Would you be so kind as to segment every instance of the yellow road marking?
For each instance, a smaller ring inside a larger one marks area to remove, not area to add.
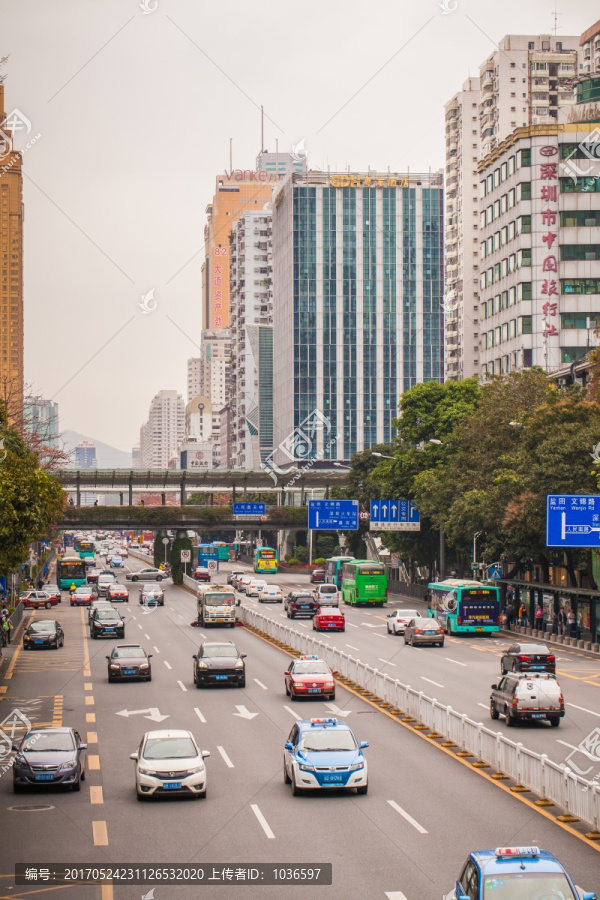
[[[89,770],[100,770],[100,759],[98,754],[92,754],[87,756],[87,766]]]
[[[86,625],[85,621],[84,610],[82,607],[80,611],[81,619],[83,642],[84,661],[83,672],[83,677],[91,677],[90,660],[87,639]]]
[[[95,723],[96,721],[96,717],[95,713],[86,713],[86,723]]]
[[[93,731],[88,731],[87,734],[87,743],[89,744],[93,744],[98,743],[98,737],[97,732]]]
[[[108,838],[106,821],[92,821],[93,841],[95,846],[108,846]]]
[[[84,701],[85,699],[85,705],[94,705],[94,698],[91,696],[85,696]]]
[[[0,693],[6,693],[7,689],[8,691],[8,686],[1,686],[0,689]]]
[[[90,800],[91,804],[103,804],[103,788],[100,786],[90,786]]]
[[[84,690],[89,690],[90,692],[93,688],[93,686],[91,682],[88,682],[84,683]]]

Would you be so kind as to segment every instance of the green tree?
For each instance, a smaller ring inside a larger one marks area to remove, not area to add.
[[[173,583],[179,585],[183,583],[183,576],[186,566],[181,561],[181,550],[187,549],[191,551],[191,562],[187,564],[187,574],[192,575],[191,568],[194,562],[193,552],[191,539],[187,536],[183,537],[178,536],[173,542],[170,548],[169,555],[169,560],[171,567]]]

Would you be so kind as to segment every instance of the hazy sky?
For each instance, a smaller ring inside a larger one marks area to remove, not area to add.
[[[60,402],[60,428],[75,429],[126,450],[136,443],[152,397],[159,389],[178,389],[186,397],[186,358],[198,354],[201,324],[200,295],[205,209],[213,194],[215,176],[229,167],[229,138],[233,138],[233,167],[253,168],[260,141],[260,104],[265,104],[265,148],[287,150],[304,138],[313,167],[425,171],[440,169],[444,159],[443,104],[479,66],[504,34],[552,32],[556,4],[559,35],[579,34],[600,17],[599,0],[444,0],[451,13],[444,13],[442,0],[316,2],[171,0],[0,0],[1,56],[10,54],[5,81],[7,111],[18,108],[41,136],[24,155],[25,245],[25,338],[26,380],[36,392]],[[144,315],[138,304],[154,288],[155,311]],[[20,136],[14,143],[21,150],[27,141]]]

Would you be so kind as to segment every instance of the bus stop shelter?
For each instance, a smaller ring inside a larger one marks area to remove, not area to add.
[[[596,643],[600,640],[600,592],[587,588],[577,588],[525,581],[503,579],[498,582],[501,588],[504,609],[506,605],[506,590],[509,584],[513,586],[515,591],[513,602],[516,611],[523,603],[527,609],[529,624],[535,626],[535,608],[542,605],[545,625],[552,622],[554,614],[563,609],[566,618],[571,608],[575,615],[576,635],[579,639]]]

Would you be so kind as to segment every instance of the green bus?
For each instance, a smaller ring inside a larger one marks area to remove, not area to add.
[[[341,589],[343,602],[353,605],[382,606],[387,602],[387,577],[385,566],[375,561],[369,560],[353,560],[344,563],[342,571],[342,584]]]
[[[329,584],[334,584],[341,591],[343,565],[344,563],[353,561],[355,557],[347,556],[334,556],[326,560],[325,567],[326,573],[325,582]]]
[[[93,558],[95,555],[95,546],[94,542],[86,538],[81,538],[79,537],[75,539],[75,551],[79,554],[80,558]]]
[[[449,578],[442,582],[433,582],[428,584],[429,598],[427,616],[436,618],[445,629],[447,634],[460,634],[469,633],[478,634],[499,632],[500,599],[499,587],[472,580]]]
[[[218,561],[226,561],[230,559],[230,545],[227,543],[218,541],[214,541],[213,544],[218,550]]]
[[[87,575],[85,563],[78,555],[66,555],[59,558],[57,562],[57,583],[60,590],[69,590],[72,584],[79,586],[87,583]]]

